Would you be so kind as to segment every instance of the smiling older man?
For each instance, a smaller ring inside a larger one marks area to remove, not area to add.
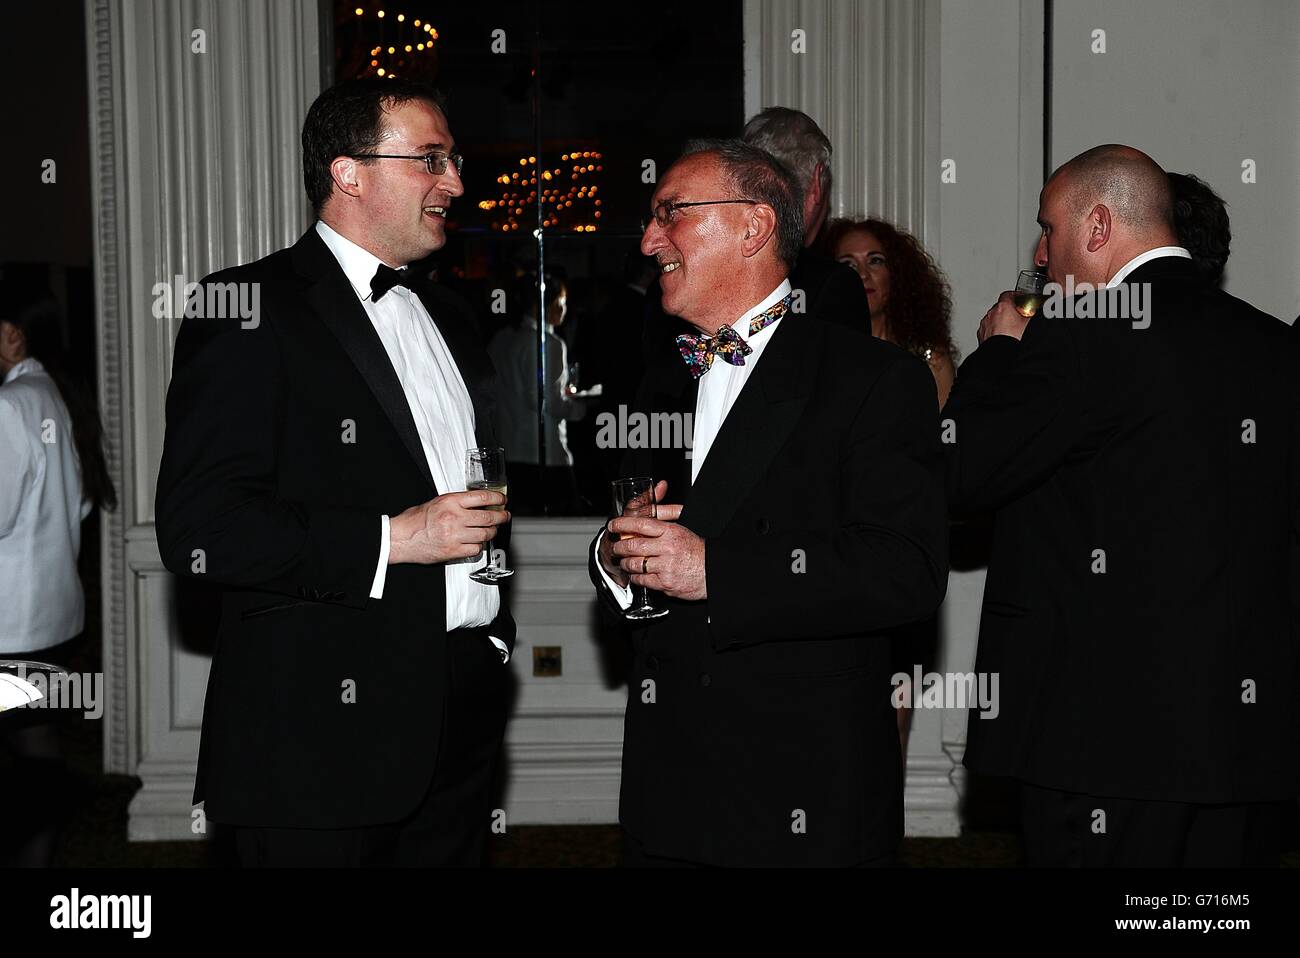
[[[680,356],[650,367],[639,391],[636,412],[694,418],[694,442],[690,449],[630,449],[623,473],[659,479],[659,519],[614,518],[593,544],[591,574],[608,610],[617,614],[632,603],[628,583],[655,589],[669,614],[634,631],[635,656],[626,718],[620,810],[627,865],[889,865],[894,859],[902,828],[901,763],[890,693],[889,630],[933,613],[943,597],[948,566],[937,400],[925,365],[904,351],[824,315],[789,313],[788,273],[802,242],[799,190],[787,170],[767,153],[737,141],[695,142],[660,181],[641,249],[660,264],[664,307],[699,331],[679,337]]]

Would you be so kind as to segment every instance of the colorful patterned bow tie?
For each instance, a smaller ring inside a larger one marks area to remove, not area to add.
[[[713,337],[701,334],[681,334],[676,339],[679,350],[693,377],[697,380],[710,369],[715,357],[720,357],[732,365],[743,366],[746,356],[752,353],[752,349],[732,326],[722,326]],[[763,312],[750,319],[749,333],[750,337],[783,316],[788,311],[793,295],[789,295]]]

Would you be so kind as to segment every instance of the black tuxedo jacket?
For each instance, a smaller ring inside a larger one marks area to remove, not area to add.
[[[1134,270],[1127,282],[1151,285],[1150,328],[1136,329],[1128,319],[1034,318],[1022,338],[992,337],[964,362],[943,415],[955,424],[955,443],[948,445],[950,502],[955,512],[997,510],[977,654],[977,670],[1000,673],[1000,715],[992,720],[970,715],[965,764],[977,771],[1095,795],[1187,802],[1246,802],[1296,796],[1298,576],[1295,551],[1300,520],[1300,406],[1296,344],[1283,323],[1200,281],[1189,260],[1161,257]]]
[[[947,587],[947,533],[934,380],[920,360],[862,330],[840,328],[819,315],[790,315],[782,320],[718,433],[694,485],[682,449],[629,449],[623,473],[669,480],[667,501],[685,504],[679,522],[705,539],[708,599],[690,603],[654,595],[671,613],[633,631],[634,656],[625,726],[620,820],[651,854],[724,865],[853,864],[894,852],[902,832],[901,758],[890,684],[889,630],[934,613]],[[649,367],[636,404],[640,413],[694,415],[698,387],[679,355]],[[618,616],[617,604],[592,560],[590,572],[608,612]]]
[[[256,328],[242,328],[238,320],[186,318],[177,338],[156,504],[157,535],[163,561],[171,572],[221,585],[221,618],[207,692],[195,795],[213,820],[236,824],[338,828],[391,822],[411,811],[424,795],[437,758],[447,674],[444,566],[390,565],[382,600],[368,598],[380,553],[380,514],[394,515],[437,494],[407,400],[377,333],[332,253],[312,227],[294,247],[208,277],[203,283],[260,283],[260,311]],[[492,445],[492,370],[469,311],[447,292],[423,283],[417,290],[453,353],[473,401],[478,443]],[[484,655],[496,655],[486,633],[514,646],[515,625],[504,608],[482,638]],[[345,686],[355,690],[355,702],[344,703]]]

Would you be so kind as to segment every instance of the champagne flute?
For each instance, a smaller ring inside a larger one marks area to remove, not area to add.
[[[1045,273],[1036,269],[1020,271],[1013,297],[1013,302],[1016,309],[1026,318],[1031,318],[1037,314],[1043,303],[1046,278]]]
[[[467,450],[466,491],[487,490],[501,493],[505,497],[508,487],[505,463],[504,448],[478,447]],[[496,567],[490,541],[485,546],[485,566],[470,573],[470,578],[480,583],[493,583],[513,575],[513,570]],[[505,511],[505,504],[479,507],[492,511]]]
[[[656,505],[654,495],[655,481],[651,478],[637,477],[614,480],[612,484],[615,514],[625,517],[656,518]],[[669,609],[657,608],[650,604],[647,587],[633,586],[633,605],[622,613],[626,618],[636,620],[656,618],[668,614]],[[637,538],[635,533],[621,533],[618,538]]]

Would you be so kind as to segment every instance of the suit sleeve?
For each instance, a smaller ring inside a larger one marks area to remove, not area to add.
[[[801,505],[810,522],[808,528],[768,535],[724,535],[705,540],[709,619],[715,648],[722,649],[796,637],[818,639],[882,629],[925,618],[936,612],[947,586],[947,521],[943,488],[943,460],[937,426],[937,403],[932,376],[921,361],[901,358],[884,371],[857,412],[839,449],[844,505],[832,525],[818,524],[818,503]]]
[[[949,505],[955,516],[995,510],[1042,483],[1064,461],[1078,432],[1081,414],[1078,393],[1078,360],[1059,320],[1040,316],[1029,323],[1021,341],[1007,336],[991,336],[961,365],[943,415]]]
[[[276,490],[277,431],[284,427],[280,412],[281,374],[276,336],[266,315],[251,329],[232,319],[185,318],[176,341],[172,378],[167,397],[165,438],[156,494],[156,530],[162,561],[175,574],[237,587],[245,587],[361,607],[366,604],[379,557],[379,516],[372,510],[329,507],[282,498]]]
[[[622,613],[627,606],[620,602],[599,564],[597,552],[601,536],[605,533],[603,528],[596,533],[588,549],[589,576],[598,595],[600,611],[606,619],[625,626],[629,623]],[[621,458],[619,476],[650,475],[652,471],[650,451],[644,448],[627,448]],[[649,375],[643,375],[638,385],[632,407],[633,412],[644,412],[648,409]],[[676,496],[676,501],[680,501],[686,490],[669,490],[670,502]],[[613,516],[612,508],[608,513]]]

